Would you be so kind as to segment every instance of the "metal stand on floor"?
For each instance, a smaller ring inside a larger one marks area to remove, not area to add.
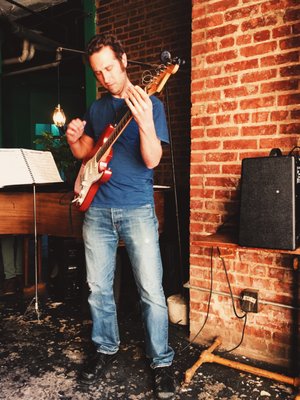
[[[35,289],[35,294],[28,306],[24,314],[25,315],[27,315],[34,304],[34,308],[39,324],[40,322],[40,315],[38,299],[38,250],[37,229],[37,223],[36,202],[36,187],[34,183],[33,184],[33,205],[34,227],[34,261]]]
[[[185,380],[183,383],[183,387],[186,387],[191,381],[198,368],[205,362],[213,362],[245,372],[254,374],[260,376],[288,384],[300,388],[300,378],[296,377],[294,378],[262,369],[238,362],[231,360],[226,359],[216,355],[212,353],[215,349],[221,345],[221,338],[216,338],[212,345],[207,349],[202,352],[198,360],[194,364],[194,365],[185,372]],[[297,396],[295,400],[299,400],[299,396]]]

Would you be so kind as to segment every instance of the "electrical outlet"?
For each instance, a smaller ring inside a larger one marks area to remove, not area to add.
[[[258,291],[253,289],[244,289],[241,293],[241,308],[244,312],[248,312],[257,313],[258,311]]]

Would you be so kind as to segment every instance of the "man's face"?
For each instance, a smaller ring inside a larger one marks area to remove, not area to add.
[[[128,80],[126,72],[127,61],[125,53],[122,57],[122,61],[116,58],[116,56],[112,49],[108,46],[104,46],[100,51],[95,53],[91,55],[89,59],[91,68],[94,72],[95,76],[100,83],[105,88],[113,95],[117,97],[121,97],[124,93],[125,87]]]

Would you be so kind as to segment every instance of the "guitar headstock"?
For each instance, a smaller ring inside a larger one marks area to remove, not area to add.
[[[157,75],[152,78],[151,82],[146,85],[145,90],[148,94],[149,95],[151,95],[155,93],[160,93],[165,85],[170,76],[174,74],[178,71],[179,67],[179,63],[173,64],[169,63],[171,64],[166,65],[162,65]]]

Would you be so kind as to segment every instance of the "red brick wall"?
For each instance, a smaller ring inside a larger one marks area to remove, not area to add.
[[[194,0],[192,7],[192,72],[191,91],[192,107],[191,130],[190,205],[190,321],[191,338],[197,333],[204,321],[208,307],[210,283],[210,248],[204,248],[194,243],[199,234],[213,234],[224,222],[236,223],[238,218],[239,188],[242,158],[268,155],[271,148],[278,147],[286,154],[299,143],[300,125],[299,64],[300,36],[300,2],[296,0],[223,0],[219,1],[205,0]],[[283,365],[290,365],[296,352],[295,337],[291,334],[299,329],[293,325],[297,311],[293,310],[293,283],[299,283],[299,277],[293,276],[291,256],[270,252],[243,249],[224,258],[238,314],[242,314],[238,300],[242,290],[246,288],[258,289],[260,303],[259,314],[248,314],[243,344],[235,351],[247,356]],[[209,344],[217,334],[223,338],[222,348],[230,349],[240,342],[244,320],[236,317],[233,310],[224,268],[215,248],[213,259],[213,291],[208,320],[196,341]]]

